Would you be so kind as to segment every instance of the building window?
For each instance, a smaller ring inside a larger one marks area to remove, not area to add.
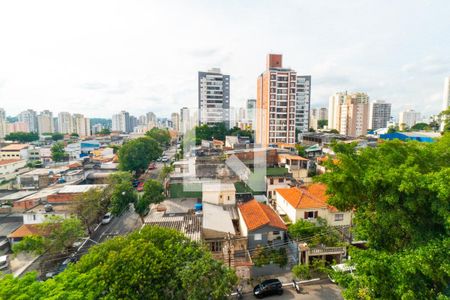
[[[316,219],[318,216],[318,211],[308,211],[304,213],[304,219]]]
[[[255,241],[259,241],[262,240],[262,234],[258,233],[259,234],[254,234],[254,239]]]
[[[343,221],[344,217],[344,214],[335,214],[335,221]]]

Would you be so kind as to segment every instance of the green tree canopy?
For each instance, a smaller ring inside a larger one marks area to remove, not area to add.
[[[101,135],[107,135],[111,134],[111,130],[108,128],[104,128],[98,133]]]
[[[164,187],[159,181],[151,179],[145,182],[143,190],[144,192],[142,196],[138,197],[137,201],[136,201],[134,206],[136,213],[138,213],[141,218],[142,223],[144,223],[143,217],[147,214],[149,210],[149,206],[152,204],[157,204],[163,201],[165,197],[164,194]]]
[[[145,135],[153,139],[159,143],[157,144],[159,144],[165,147],[169,145],[171,138],[168,130],[166,129],[162,129],[155,127],[150,130],[151,131],[146,132],[146,134]]]
[[[132,171],[141,172],[147,169],[150,162],[156,159],[162,155],[162,150],[159,145],[158,142],[151,138],[147,137],[142,137],[130,141],[124,144],[120,149],[118,153],[119,159],[119,166],[121,170],[126,171]]]
[[[64,138],[64,134],[60,133],[52,133],[51,136],[53,141],[63,140]]]
[[[439,115],[439,117],[444,124],[443,129],[444,132],[450,132],[450,108],[449,106],[446,110],[442,111]]]
[[[156,226],[148,226],[127,236],[117,237],[91,248],[88,254],[84,255],[79,262],[71,265],[63,272],[52,279],[42,282],[36,281],[35,274],[29,273],[21,278],[15,278],[11,275],[6,275],[0,282],[0,299],[178,299],[224,299],[232,290],[237,281],[235,273],[220,262],[213,259],[211,253],[207,251],[199,244],[190,240],[177,231]]]
[[[37,133],[33,132],[27,133],[29,132],[13,132],[11,133],[10,133],[5,136],[5,140],[18,142],[23,143],[27,143],[39,140],[39,136]]]
[[[375,147],[356,150],[354,144],[342,145],[333,148],[338,157],[334,164],[332,160],[327,161],[329,171],[316,179],[327,184],[330,196],[329,203],[342,211],[355,210],[356,233],[360,239],[368,240],[370,251],[362,252],[356,250],[353,256],[357,266],[357,274],[347,294],[347,298],[358,299],[364,298],[365,293],[369,298],[390,299],[433,299],[443,291],[442,278],[448,283],[450,279],[450,262],[448,254],[450,197],[450,133],[433,143],[403,142],[397,140],[384,142]],[[433,253],[444,252],[444,257],[433,260]]]
[[[423,130],[431,130],[431,128],[428,124],[424,123],[417,123],[411,127],[411,130],[415,131],[420,130],[418,131]]]
[[[81,237],[85,235],[84,229],[80,220],[76,218],[61,218],[63,217],[53,215],[47,218],[47,220],[43,223],[38,225],[42,236],[30,236],[25,238],[13,246],[13,251],[16,253],[23,251],[28,252],[42,253],[47,250],[50,253],[62,253],[67,252],[70,247]]]
[[[318,120],[318,127],[319,129],[323,129],[324,127],[328,125],[328,120]]]
[[[294,223],[289,226],[288,231],[289,235],[296,240],[305,241],[309,246],[313,247],[317,246],[321,244],[328,246],[336,246],[341,244],[341,239],[339,234],[335,228],[328,226],[326,220],[319,218],[313,224],[313,222],[301,219],[298,220]]]
[[[79,219],[81,220],[85,228],[87,228],[88,232],[91,233],[94,227],[98,222],[99,218],[106,212],[110,202],[107,192],[100,189],[91,189],[86,192],[82,194],[77,196],[74,200],[75,206],[75,210]]]
[[[53,145],[51,148],[52,160],[56,162],[59,162],[64,161],[68,159],[68,155],[65,151],[64,149],[64,145],[62,142],[58,142],[54,144]]]

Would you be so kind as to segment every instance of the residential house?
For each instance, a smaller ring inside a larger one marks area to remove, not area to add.
[[[233,183],[202,183],[202,196],[203,202],[205,202],[217,205],[234,205],[236,202],[236,189]]]
[[[293,187],[289,188],[280,188],[275,190],[276,194],[276,208],[279,213],[283,215],[287,215],[292,222],[294,222],[300,219],[314,221],[319,217],[327,221],[328,225],[335,226],[346,226],[351,225],[352,212],[339,212],[335,207],[328,204],[328,196],[326,193],[326,185],[317,183],[316,183],[304,188]]]
[[[304,179],[308,177],[308,159],[302,157],[298,155],[296,155],[285,153],[282,153],[278,154],[278,163],[280,167],[285,167],[288,169],[289,173],[292,173],[293,177],[298,180],[300,180]]]
[[[25,160],[17,159],[7,159],[3,160],[0,160],[0,181],[12,179],[14,175],[11,175],[22,169],[26,167],[26,162]]]
[[[31,146],[27,144],[11,144],[6,146],[5,146],[0,149],[0,160],[8,160],[15,159],[28,160],[29,155],[29,151],[28,150]]]
[[[270,245],[282,244],[286,237],[287,228],[285,224],[278,214],[269,206],[261,203],[253,199],[238,206],[239,220],[241,235],[248,238],[248,249],[253,249],[259,245],[263,246]]]

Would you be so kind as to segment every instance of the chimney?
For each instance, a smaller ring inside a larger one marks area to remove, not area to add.
[[[268,54],[267,57],[267,68],[282,68],[282,54]]]

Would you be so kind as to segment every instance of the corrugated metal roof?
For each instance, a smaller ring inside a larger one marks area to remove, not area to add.
[[[153,211],[144,220],[146,225],[156,225],[162,227],[174,229],[182,233],[192,240],[195,241],[200,241],[201,239],[202,217],[198,215],[182,214],[184,215],[166,214],[163,212],[159,212]]]
[[[103,189],[107,187],[107,184],[88,184],[84,185],[67,185],[62,188],[58,193],[60,194],[69,193],[83,193],[89,191],[89,190],[98,188],[99,189]]]
[[[203,205],[203,228],[212,230],[220,232],[230,233],[235,235],[235,230],[232,221],[231,217],[230,212],[225,209],[224,207],[216,205],[211,204],[204,202]]]

